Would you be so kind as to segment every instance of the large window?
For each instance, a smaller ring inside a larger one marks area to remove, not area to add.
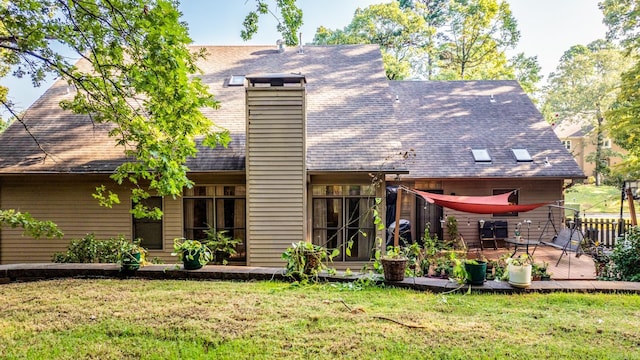
[[[375,239],[375,230],[373,222],[372,209],[375,202],[374,191],[371,186],[361,185],[338,185],[322,186],[313,186],[313,224],[312,235],[314,244],[324,246],[331,250],[340,249],[340,255],[332,260],[337,261],[365,261],[370,259]],[[345,249],[351,241],[351,256],[347,256]]]
[[[141,246],[148,249],[157,250],[162,249],[163,239],[163,226],[162,219],[157,220],[148,218],[144,218],[138,219],[133,216],[133,239],[141,239]],[[157,208],[162,210],[162,198],[153,196],[146,199],[141,200],[140,203],[148,208]]]
[[[244,185],[229,186],[218,185],[214,186],[196,186],[191,189],[186,189],[184,195],[184,238],[199,240],[206,239],[205,230],[213,228],[217,231],[226,231],[228,236],[242,241],[236,248],[237,254],[230,260],[244,261],[246,257],[245,235],[246,231],[245,211],[246,205],[245,199],[246,193]]]

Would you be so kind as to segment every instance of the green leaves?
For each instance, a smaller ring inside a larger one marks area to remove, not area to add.
[[[34,219],[29,213],[23,213],[10,209],[8,210],[0,210],[0,228],[6,225],[12,228],[16,228],[19,227],[24,229],[24,235],[32,236],[37,239],[44,236],[50,238],[56,237],[61,238],[63,234],[52,221],[42,221]]]
[[[49,74],[61,77],[77,90],[73,99],[61,103],[62,108],[81,114],[89,114],[93,122],[113,124],[109,134],[117,145],[122,146],[129,160],[118,168],[111,177],[119,184],[131,183],[136,190],[160,195],[180,196],[184,187],[193,185],[187,176],[188,169],[185,165],[188,158],[196,155],[198,141],[207,146],[227,145],[230,140],[229,132],[216,127],[201,111],[205,108],[217,108],[218,104],[208,90],[196,76],[199,71],[195,62],[206,55],[203,51],[192,53],[187,28],[180,21],[176,0],[84,0],[80,1],[26,0],[0,6],[0,52],[0,64],[14,65],[21,76],[29,76],[36,87]],[[117,195],[101,187],[94,196],[104,207],[118,202]],[[61,45],[80,56],[83,60],[74,66],[56,51]],[[140,193],[131,193],[134,202],[143,197]],[[142,214],[137,206],[133,213]]]
[[[258,31],[258,23],[260,15],[271,14],[278,22],[277,29],[281,34],[286,45],[291,46],[297,45],[299,41],[297,33],[303,22],[302,18],[303,14],[301,9],[297,7],[296,0],[276,0],[276,8],[280,10],[280,18],[275,14],[264,0],[255,0],[257,4],[256,10],[250,12],[245,18],[243,22],[243,29],[241,32],[241,38],[246,41],[251,39]]]

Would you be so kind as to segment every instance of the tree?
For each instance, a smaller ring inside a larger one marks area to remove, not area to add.
[[[433,80],[492,79],[517,79],[529,94],[537,92],[537,84],[541,78],[537,57],[527,57],[522,53],[508,60],[504,51],[516,45],[520,35],[508,5],[505,1],[489,0],[398,0],[390,3],[371,6],[363,10],[357,10],[350,24],[341,30],[331,30],[324,27],[318,28],[313,42],[317,44],[344,44],[367,43],[379,44],[382,49],[386,72],[389,79],[419,78]]]
[[[350,24],[342,30],[331,30],[324,27],[319,27],[312,43],[321,45],[334,44],[377,44],[381,46],[383,60],[387,77],[391,79],[399,80],[410,76],[411,65],[412,59],[419,55],[421,48],[425,46],[431,33],[435,33],[435,29],[428,27],[423,17],[411,8],[401,9],[397,1],[385,4],[373,5],[363,9],[357,9]],[[424,8],[419,3],[416,8]]]
[[[618,40],[625,49],[626,61],[632,65],[621,75],[620,89],[617,96],[617,102],[604,114],[609,118],[608,127],[610,132],[620,146],[628,151],[628,156],[617,171],[628,179],[640,177],[640,95],[637,91],[640,87],[640,28],[638,22],[640,15],[640,3],[636,0],[606,0],[599,4],[604,16],[604,23],[609,27],[608,38],[613,41]]]
[[[114,124],[110,134],[118,145],[123,146],[129,161],[120,166],[112,177],[119,185],[127,181],[133,186],[131,197],[135,203],[152,193],[175,196],[181,195],[183,187],[192,185],[186,174],[186,159],[196,154],[196,136],[203,136],[203,144],[211,146],[228,144],[229,134],[224,130],[215,130],[213,122],[202,114],[201,108],[219,106],[199,78],[190,76],[197,73],[196,61],[203,53],[192,53],[188,46],[191,42],[184,24],[180,23],[177,2],[170,0],[24,0],[0,4],[0,64],[12,67],[14,76],[30,78],[35,87],[48,75],[61,76],[77,91],[73,100],[63,102],[61,106],[76,113],[89,114],[93,122]],[[83,60],[85,65],[73,65],[58,50],[61,46],[72,51]],[[12,105],[3,96],[1,104],[21,122],[21,117],[13,111]],[[143,208],[138,204],[136,214],[141,215]],[[103,200],[116,198],[109,194]]]
[[[605,126],[607,119],[605,115],[606,110],[615,104],[620,76],[627,66],[622,51],[613,44],[603,40],[597,40],[585,46],[576,44],[564,53],[556,70],[549,76],[549,83],[544,90],[543,114],[551,122],[557,114],[561,121],[580,122],[586,122],[586,131],[593,131],[595,136],[596,152],[590,157],[595,164],[594,176],[596,180],[596,185],[600,185],[604,175],[608,174],[608,158],[614,154],[603,150],[603,144],[606,133]]]
[[[434,79],[437,68],[439,45],[439,40],[443,39],[444,35],[436,30],[445,25],[447,18],[448,0],[399,0],[400,9],[410,9],[419,13],[425,21],[427,29],[434,29],[437,31],[429,31],[426,35],[426,41],[421,46],[423,57],[417,57],[417,61],[412,62],[411,66],[415,69],[415,73],[422,74],[425,79]]]
[[[264,0],[256,0],[257,6],[256,10],[250,12],[245,18],[243,25],[244,29],[240,32],[243,40],[249,40],[258,32],[258,23],[260,15],[271,14],[278,22],[277,29],[284,38],[285,45],[293,46],[298,44],[299,40],[297,33],[303,22],[303,13],[301,9],[297,7],[296,0],[276,0],[276,8],[280,10],[281,19],[272,11]]]
[[[499,56],[503,51],[516,45],[520,37],[516,22],[506,1],[486,0],[457,0],[451,2],[448,14],[448,29],[444,52],[444,58],[443,73],[453,73],[453,75],[444,75],[448,78],[465,79],[473,78],[470,75],[474,69],[485,68],[504,67],[505,61]]]

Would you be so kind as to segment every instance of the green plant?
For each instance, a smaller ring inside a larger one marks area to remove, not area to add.
[[[57,252],[53,254],[52,261],[56,263],[119,263],[118,256],[121,242],[125,240],[123,236],[106,240],[102,240],[96,239],[95,234],[91,233],[80,239],[75,239],[71,241],[66,252]]]
[[[458,226],[458,222],[455,216],[447,216],[446,222],[446,226],[447,232],[449,239],[448,246],[446,247],[453,249],[465,249],[466,247],[463,240],[461,235],[459,233]]]
[[[548,273],[548,264],[547,262],[543,262],[541,263],[533,263],[532,266],[532,277],[537,278],[546,278],[550,277],[551,273]]]
[[[122,236],[117,240],[118,246],[117,263],[121,265],[123,270],[137,270],[140,265],[146,264],[146,259],[147,251],[140,245],[141,239],[135,239],[130,241]]]
[[[286,275],[293,277],[300,281],[305,282],[312,278],[317,279],[317,274],[328,266],[323,261],[331,261],[335,256],[339,255],[339,249],[334,249],[330,255],[326,248],[306,241],[300,241],[287,248],[281,257],[287,262],[285,267]]]
[[[204,244],[197,240],[193,240],[181,238],[176,238],[174,241],[174,252],[172,252],[171,256],[178,256],[179,261],[195,261],[199,262],[202,266],[206,265],[212,258],[212,253],[210,249]]]
[[[605,269],[601,278],[608,280],[633,281],[640,281],[640,227],[634,226],[627,231],[623,239],[618,240],[613,250],[609,256],[610,262],[606,264]]]
[[[211,250],[213,258],[215,264],[220,264],[227,265],[230,257],[237,254],[236,246],[243,241],[240,239],[234,239],[226,234],[229,232],[225,230],[217,231],[213,228],[209,227],[205,232],[207,236],[206,246]]]
[[[514,257],[510,257],[506,259],[506,263],[515,266],[520,266],[532,264],[534,263],[534,261],[533,257],[528,254],[521,254],[520,256]]]
[[[398,246],[390,246],[392,245],[388,246],[386,252],[382,257],[382,259],[402,259],[407,258],[406,249],[406,248]]]

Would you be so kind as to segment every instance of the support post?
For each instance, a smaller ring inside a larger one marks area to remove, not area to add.
[[[401,199],[402,189],[399,185],[397,189],[396,210],[395,218],[394,239],[394,247],[398,247],[399,245],[400,220],[401,212]]]
[[[637,226],[637,219],[635,210],[634,201],[632,190],[629,186],[626,190],[627,197],[630,213],[631,221],[631,225],[633,226]]]

